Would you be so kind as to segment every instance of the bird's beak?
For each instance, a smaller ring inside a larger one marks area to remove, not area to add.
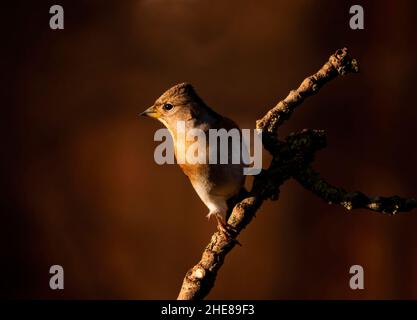
[[[146,116],[154,118],[159,118],[161,115],[154,106],[151,106],[143,112],[138,115],[142,116]]]

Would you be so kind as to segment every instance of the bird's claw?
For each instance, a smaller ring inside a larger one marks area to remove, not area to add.
[[[237,244],[241,246],[242,246],[241,244],[235,237],[237,234],[237,230],[231,226],[218,220],[217,228],[219,232],[225,236],[226,238],[231,240]]]

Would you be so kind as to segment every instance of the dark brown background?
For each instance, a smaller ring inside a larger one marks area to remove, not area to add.
[[[175,298],[186,270],[196,262],[215,227],[204,218],[207,211],[178,167],[173,165],[157,166],[153,159],[153,133],[162,126],[154,120],[136,117],[172,84],[190,81],[210,106],[248,128],[306,76],[316,71],[337,48],[347,46],[360,63],[361,73],[331,82],[316,96],[306,101],[281,131],[281,136],[306,127],[326,129],[329,147],[318,155],[315,167],[332,183],[371,194],[417,196],[416,104],[414,99],[417,67],[415,34],[417,14],[415,1],[359,1],[365,9],[365,31],[349,30],[349,7],[358,1],[208,1],[186,0],[98,1],[58,1],[65,8],[65,31],[49,30],[49,6],[56,2],[38,1],[14,2],[13,8],[3,5],[1,24],[2,32],[2,123],[0,255],[0,296],[9,298],[99,298],[160,299]],[[392,217],[360,210],[348,214],[342,208],[328,205],[292,181],[282,186],[280,202],[267,202],[240,239],[243,245],[229,255],[209,298],[252,299],[312,298],[417,298],[417,212]],[[49,265],[60,264],[65,268],[65,291],[49,290]],[[349,266],[360,263],[365,269],[365,291],[349,290]]]

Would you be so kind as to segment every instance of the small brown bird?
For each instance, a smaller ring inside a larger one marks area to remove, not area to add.
[[[237,164],[232,164],[232,155],[234,151],[229,145],[227,158],[228,158],[227,164],[213,163],[209,163],[208,159],[210,152],[210,145],[208,137],[209,129],[224,129],[228,131],[232,129],[236,129],[240,130],[236,124],[231,120],[220,115],[207,106],[204,102],[197,94],[192,86],[187,83],[182,83],[174,86],[161,95],[151,107],[140,114],[155,118],[166,126],[173,138],[175,155],[178,163],[183,171],[188,177],[193,187],[203,202],[209,208],[208,218],[215,216],[220,230],[228,234],[226,215],[228,211],[228,203],[233,202],[233,199],[237,197],[244,184],[245,178],[243,171],[244,165],[242,160]],[[178,153],[181,148],[186,148],[196,141],[187,141],[183,139],[179,139],[179,135],[177,131],[177,125],[178,121],[184,121],[186,132],[191,129],[199,129],[206,133],[207,138],[205,142],[207,158],[205,163],[201,163],[191,164],[187,162],[181,164],[178,160]],[[220,155],[216,155],[218,159]]]

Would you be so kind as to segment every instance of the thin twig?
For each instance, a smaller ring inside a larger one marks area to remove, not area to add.
[[[325,201],[330,204],[337,204],[342,206],[348,210],[358,209],[360,208],[383,213],[394,214],[401,212],[407,212],[417,207],[417,203],[416,199],[409,199],[398,196],[384,197],[378,196],[370,197],[358,191],[349,193],[342,188],[333,186],[321,178],[318,173],[313,170],[310,166],[307,166],[301,169],[292,176],[303,186]]]

